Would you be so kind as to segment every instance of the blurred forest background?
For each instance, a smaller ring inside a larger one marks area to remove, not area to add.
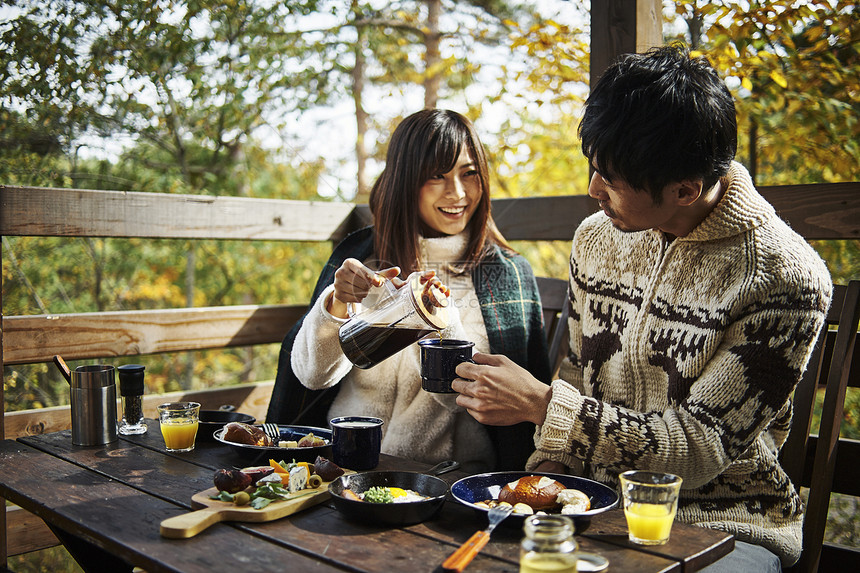
[[[5,0],[0,9],[0,184],[364,203],[381,165],[390,132],[404,116],[427,106],[456,109],[474,120],[489,154],[495,198],[585,194],[589,173],[575,133],[589,80],[589,3],[558,0],[527,2],[500,0],[220,0],[128,2],[106,0]],[[749,167],[758,185],[860,181],[860,15],[853,1],[769,1],[664,2],[664,42],[681,41],[711,59],[736,95],[741,135],[738,160]],[[309,243],[3,237],[2,314],[21,315],[248,304],[306,303],[331,245]],[[136,357],[127,361],[145,364],[148,394],[274,379],[278,347]],[[6,367],[3,376],[7,411],[68,404],[67,385],[51,364]],[[860,277],[860,240],[814,242],[838,284]],[[569,242],[515,243],[540,275],[566,278]],[[831,525],[830,538],[858,546],[854,506],[844,508],[847,526]],[[842,435],[860,439],[860,396],[850,394]]]

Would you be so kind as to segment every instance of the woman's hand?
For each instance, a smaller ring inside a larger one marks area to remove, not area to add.
[[[340,318],[348,318],[347,303],[360,303],[367,295],[371,288],[383,285],[386,280],[394,280],[399,274],[401,270],[397,267],[393,267],[379,271],[374,271],[353,258],[347,258],[335,273],[334,284],[334,295],[327,304],[327,309],[331,314]]]
[[[551,387],[541,382],[506,356],[477,353],[473,355],[474,364],[465,362],[458,365],[456,371],[458,377],[452,382],[452,389],[459,393],[456,403],[466,409],[478,422],[490,425],[505,426],[527,421],[541,426],[545,420],[547,408],[552,394]]]
[[[451,291],[436,275],[435,270],[428,270],[423,273],[420,278],[420,282],[423,286],[422,297],[425,306],[431,306],[442,307],[447,305],[446,300],[450,295]]]

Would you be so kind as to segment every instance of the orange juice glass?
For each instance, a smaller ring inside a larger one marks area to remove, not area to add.
[[[194,449],[197,430],[198,430],[200,404],[195,402],[173,402],[159,405],[158,410],[161,430],[167,451],[176,452],[188,452]]]
[[[643,545],[660,545],[668,541],[676,513],[679,493],[682,481],[680,477],[672,474],[635,470],[622,473],[619,477],[622,494],[624,510],[628,526],[628,536],[630,541]]]

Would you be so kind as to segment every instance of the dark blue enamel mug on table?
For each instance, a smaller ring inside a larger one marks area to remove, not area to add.
[[[344,416],[331,419],[329,425],[332,431],[332,461],[340,467],[358,471],[374,469],[378,464],[381,446],[383,420],[379,418],[366,416]]]

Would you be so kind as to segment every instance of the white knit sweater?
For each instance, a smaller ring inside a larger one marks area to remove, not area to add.
[[[678,520],[731,532],[740,539],[763,546],[779,555],[786,566],[797,560],[801,547],[802,505],[796,491],[776,459],[790,427],[792,393],[803,372],[828,307],[832,289],[829,273],[817,253],[782,221],[754,188],[745,168],[735,163],[722,183],[727,190],[714,211],[690,234],[668,243],[660,231],[621,233],[602,212],[587,219],[576,232],[571,257],[570,354],[562,366],[561,380],[555,381],[547,418],[536,434],[537,452],[528,460],[530,469],[544,459],[555,459],[573,467],[585,461],[587,474],[604,483],[617,483],[617,473],[631,468],[671,472],[684,478]]]
[[[422,391],[421,385],[418,344],[414,344],[367,370],[355,368],[343,354],[338,339],[338,329],[345,321],[334,317],[325,310],[325,304],[334,289],[330,286],[319,298],[307,316],[296,338],[291,357],[292,369],[302,384],[311,389],[321,389],[340,384],[340,389],[329,411],[329,418],[350,415],[370,415],[384,419],[382,452],[428,463],[435,463],[447,459],[458,460],[467,471],[479,472],[491,470],[495,463],[493,449],[486,430],[455,402],[456,394],[435,394]],[[423,268],[435,269],[445,284],[451,288],[451,324],[444,334],[446,338],[456,338],[473,341],[477,352],[489,352],[489,342],[470,274],[454,275],[444,269],[452,261],[460,261],[466,246],[466,234],[439,238],[418,240]]]

